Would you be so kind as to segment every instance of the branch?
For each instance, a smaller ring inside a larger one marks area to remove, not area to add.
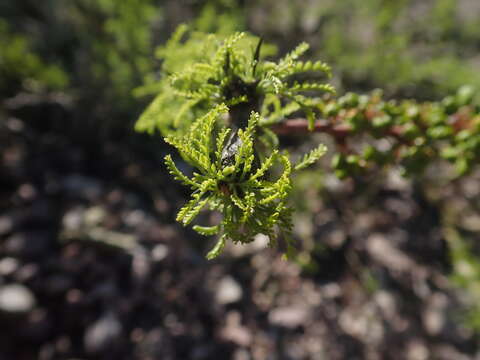
[[[293,119],[289,119],[281,123],[275,125],[271,128],[277,135],[300,135],[307,134],[313,131],[314,132],[326,133],[332,136],[338,141],[344,142],[347,137],[353,135],[353,132],[350,126],[345,124],[340,124],[334,125],[330,121],[323,119],[317,120],[312,131],[308,130],[308,120],[304,118],[297,118]],[[405,144],[410,144],[411,142],[407,139],[403,137],[403,129],[399,126],[393,126],[386,130],[386,135],[393,137],[398,141]]]

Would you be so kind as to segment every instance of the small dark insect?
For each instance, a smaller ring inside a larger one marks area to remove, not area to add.
[[[221,162],[223,167],[233,165],[235,160],[235,156],[242,145],[242,141],[238,136],[238,130],[235,130],[230,136],[227,142],[222,151],[221,158]]]

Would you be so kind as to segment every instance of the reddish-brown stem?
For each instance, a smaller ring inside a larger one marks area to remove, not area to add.
[[[279,135],[300,135],[309,133],[308,124],[308,120],[303,118],[296,118],[287,120],[279,124],[273,125],[272,130]],[[345,124],[339,124],[335,125],[327,120],[321,119],[315,122],[314,127],[312,131],[326,133],[332,136],[337,140],[343,140],[348,136],[352,135],[352,131],[351,127]],[[386,130],[386,135],[396,138],[399,142],[408,143],[409,141],[402,136],[402,128],[399,126],[394,126]]]

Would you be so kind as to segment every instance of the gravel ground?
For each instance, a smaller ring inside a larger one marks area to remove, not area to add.
[[[315,244],[310,255],[303,254],[297,262],[285,262],[275,249],[264,249],[265,239],[259,235],[254,243],[243,247],[230,245],[219,259],[209,262],[203,256],[212,243],[173,223],[175,211],[184,200],[184,190],[172,183],[161,165],[162,146],[139,135],[130,135],[135,141],[127,146],[122,139],[103,143],[77,141],[58,113],[58,105],[47,104],[43,110],[49,119],[60,116],[60,121],[47,124],[22,120],[21,111],[0,114],[0,328],[0,360],[101,359],[273,359],[474,359],[478,348],[477,337],[458,320],[464,308],[464,299],[447,278],[451,268],[446,243],[439,232],[439,210],[417,194],[412,184],[388,178],[372,193],[362,196],[357,187],[330,179],[326,183],[327,197],[306,193],[307,200],[316,202],[312,220],[300,214],[296,220],[296,233]],[[143,141],[160,148],[158,157],[146,156]]]

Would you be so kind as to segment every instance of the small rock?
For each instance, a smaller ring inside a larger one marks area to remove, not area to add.
[[[243,292],[241,286],[230,276],[226,276],[222,278],[218,284],[216,295],[216,299],[218,303],[223,305],[236,302],[240,300],[242,296]]]
[[[7,257],[0,260],[0,276],[7,276],[11,274],[17,270],[19,266],[19,262],[15,258]]]
[[[6,216],[0,216],[0,235],[4,235],[12,231],[13,227],[13,222],[12,217]]]
[[[332,299],[340,297],[342,294],[342,290],[338,284],[333,282],[325,285],[321,287],[321,293],[325,298]]]
[[[8,313],[26,313],[33,309],[35,305],[35,299],[33,293],[26,287],[22,285],[18,284],[11,284],[0,288],[0,311]]]
[[[304,324],[308,320],[310,313],[309,309],[305,307],[293,306],[286,306],[273,309],[269,314],[269,320],[272,324],[284,327],[293,329]]]
[[[391,320],[389,321],[394,321],[397,311],[397,306],[395,297],[389,292],[384,290],[380,290],[375,293],[374,298],[375,302],[378,306],[385,318]]]
[[[159,244],[155,246],[154,247],[151,253],[152,259],[157,262],[159,262],[165,259],[167,256],[169,252],[169,250],[167,246],[163,244]]]
[[[27,201],[34,199],[37,194],[37,192],[35,188],[30,184],[23,184],[19,187],[18,192],[18,194],[21,199]]]
[[[13,132],[21,132],[24,130],[25,126],[23,121],[19,119],[15,118],[12,117],[7,120],[6,125],[9,130]]]
[[[428,349],[421,339],[413,339],[407,344],[406,353],[406,358],[409,360],[425,360],[429,358],[430,358],[429,350]]]
[[[377,313],[375,306],[370,303],[367,303],[359,307],[348,307],[342,311],[339,317],[338,323],[341,329],[347,334],[370,344],[380,344],[384,337],[384,328],[382,322]]]
[[[141,210],[137,209],[130,212],[129,212],[124,216],[124,220],[127,225],[132,227],[136,227],[140,225],[146,221],[146,214]]]
[[[30,263],[22,266],[14,275],[15,281],[22,282],[26,282],[31,280],[38,275],[39,271],[39,264]]]
[[[133,277],[138,281],[142,281],[146,279],[150,273],[151,269],[151,262],[147,252],[144,248],[138,246],[133,249],[132,273]]]
[[[251,358],[248,351],[245,349],[240,348],[234,351],[233,358],[235,360],[250,360]]]
[[[446,324],[446,320],[445,315],[447,311],[448,299],[446,295],[438,292],[429,297],[426,308],[422,314],[422,318],[425,328],[429,335],[434,336],[438,335],[442,331]]]
[[[229,341],[239,346],[246,347],[251,345],[252,339],[252,335],[249,329],[241,324],[241,316],[239,312],[235,311],[230,311],[226,316],[226,325],[221,331],[221,335],[222,339]]]
[[[378,233],[374,233],[367,238],[367,250],[376,261],[390,269],[401,272],[407,272],[417,267],[416,264],[403,252],[392,245],[384,235]]]
[[[104,351],[110,347],[120,335],[122,330],[122,326],[116,315],[111,312],[107,312],[99,318],[99,319],[86,329],[84,340],[85,347],[88,353],[92,354]]]
[[[254,237],[254,241],[247,244],[235,244],[232,242],[228,242],[226,246],[226,250],[233,256],[238,258],[241,257],[257,253],[264,249],[268,246],[269,239],[267,235],[262,234],[258,234]]]
[[[66,231],[79,231],[83,224],[84,214],[85,210],[84,209],[80,207],[76,207],[66,212],[64,216],[63,217],[62,222],[63,226]]]
[[[230,341],[238,346],[246,347],[250,345],[252,341],[252,336],[250,332],[247,327],[239,326],[234,327],[228,327],[222,330],[222,338],[225,340]]]
[[[412,181],[408,179],[399,172],[399,170],[391,169],[387,172],[386,186],[387,184],[388,188],[394,190],[407,192],[411,190],[412,185]]]
[[[331,248],[335,249],[339,249],[345,242],[347,238],[347,237],[344,230],[342,229],[334,229],[331,231],[326,233],[325,236],[325,240],[324,240]]]

